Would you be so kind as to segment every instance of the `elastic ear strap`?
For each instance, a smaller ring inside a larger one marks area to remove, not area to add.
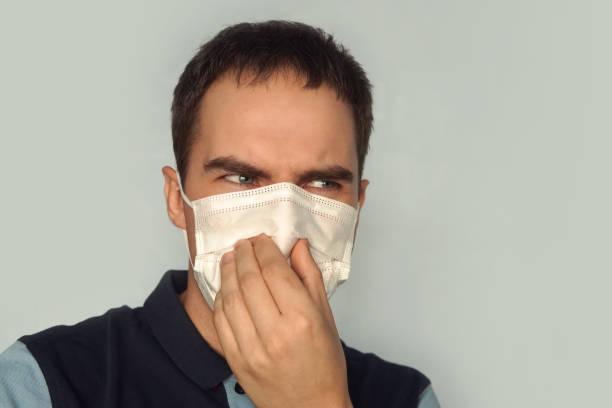
[[[183,200],[192,208],[193,208],[193,206],[191,202],[185,194],[181,183],[181,177],[177,170],[177,176],[179,187]]]

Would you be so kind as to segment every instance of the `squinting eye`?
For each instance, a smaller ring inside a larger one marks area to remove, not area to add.
[[[249,185],[254,183],[254,177],[252,176],[236,174],[232,174],[230,175],[226,175],[224,178],[231,182],[239,184]]]
[[[327,189],[334,188],[338,186],[338,183],[326,180],[315,180],[311,182],[310,181],[309,186],[316,188]]]

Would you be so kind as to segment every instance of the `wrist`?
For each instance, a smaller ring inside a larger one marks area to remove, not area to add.
[[[353,407],[348,391],[342,398],[338,395],[328,397],[318,396],[323,398],[316,402],[308,402],[306,406],[310,407],[315,406],[319,407],[336,408],[353,408]]]

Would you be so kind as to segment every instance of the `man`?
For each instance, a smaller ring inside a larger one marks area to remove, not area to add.
[[[327,298],[347,276],[358,213],[364,203],[368,181],[361,178],[372,123],[370,83],[359,64],[326,33],[300,23],[271,21],[227,27],[202,47],[186,67],[175,89],[172,110],[172,135],[178,173],[167,165],[163,170],[168,215],[173,224],[185,231],[189,253],[189,271],[168,271],[141,308],[123,306],[70,327],[58,326],[33,335],[24,336],[0,356],[0,406],[72,406],[291,407],[438,407],[438,403],[427,378],[416,370],[384,361],[372,354],[364,354],[345,345],[339,338]]]

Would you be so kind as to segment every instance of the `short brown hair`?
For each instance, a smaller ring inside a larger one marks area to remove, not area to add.
[[[354,118],[356,133],[355,138],[358,161],[359,180],[361,178],[373,123],[371,85],[362,67],[343,46],[335,42],[333,36],[320,29],[299,22],[273,20],[259,23],[241,23],[225,28],[209,41],[203,44],[186,66],[175,88],[171,111],[173,147],[178,171],[183,183],[186,176],[188,160],[198,120],[199,105],[205,92],[216,79],[227,72],[236,72],[236,81],[240,82],[241,74],[246,71],[254,73],[250,83],[267,80],[272,74],[282,70],[292,70],[307,80],[304,88],[318,88],[323,82],[335,90],[339,98],[351,106]]]

